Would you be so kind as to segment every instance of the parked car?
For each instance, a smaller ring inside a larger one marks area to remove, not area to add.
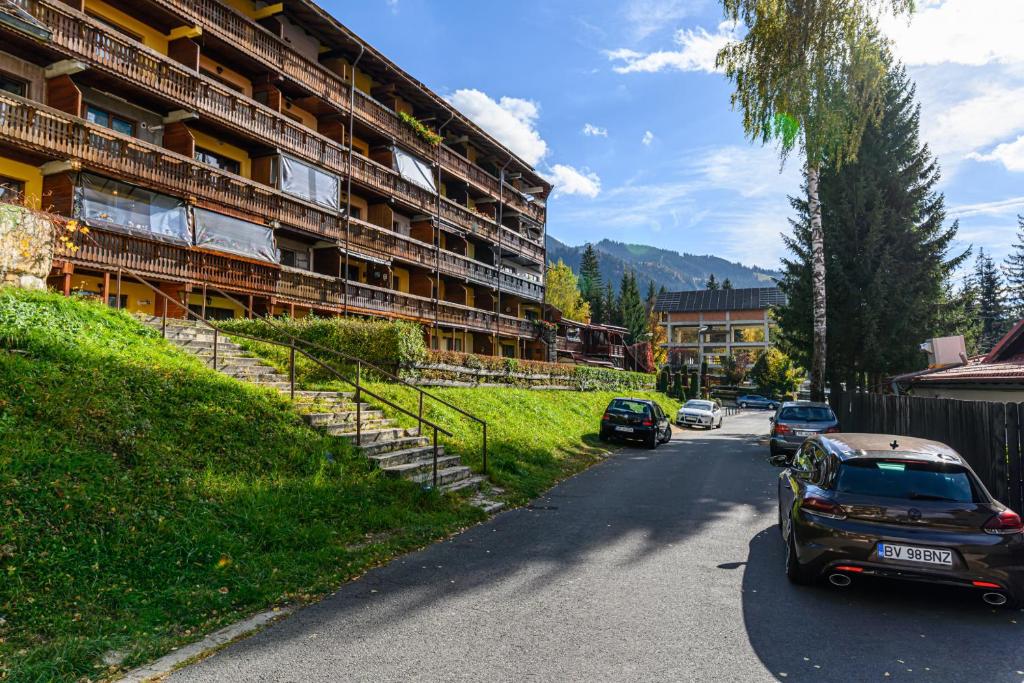
[[[939,442],[893,435],[835,433],[811,437],[802,446],[791,465],[781,472],[778,482],[779,526],[787,549],[786,574],[793,583],[808,583],[825,576],[835,586],[845,586],[862,577],[877,577],[961,587],[979,592],[986,603],[993,605],[1017,605],[1024,596],[1024,526],[1019,515],[994,499],[964,459],[951,448]]]
[[[773,458],[794,453],[798,450],[806,438],[821,433],[839,432],[839,423],[834,413],[827,404],[804,401],[791,401],[781,404],[774,416],[769,418],[772,424],[770,435],[770,453]]]
[[[749,394],[736,397],[736,404],[741,408],[758,408],[774,410],[778,407],[779,401],[760,395],[753,395]]]
[[[721,406],[717,401],[692,399],[686,402],[678,411],[676,417],[676,424],[680,426],[701,426],[707,429],[721,428],[723,421],[723,414]]]
[[[671,426],[668,418],[658,404],[651,400],[630,398],[616,398],[611,401],[602,417],[599,434],[600,440],[605,441],[613,438],[642,440],[647,447],[653,449],[660,443],[667,443],[671,437]]]

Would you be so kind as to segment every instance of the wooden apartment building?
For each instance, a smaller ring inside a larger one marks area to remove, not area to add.
[[[228,292],[260,313],[383,316],[420,321],[433,348],[532,358],[545,356],[535,320],[542,318],[546,200],[551,188],[535,170],[313,2],[289,0],[272,4],[241,0],[0,0],[0,194],[87,224],[90,235],[76,236],[78,251],[59,251],[51,284],[67,293],[86,292],[138,312],[161,313],[152,291],[117,272],[128,267],[181,303],[212,316],[240,316],[245,310],[211,290]]]

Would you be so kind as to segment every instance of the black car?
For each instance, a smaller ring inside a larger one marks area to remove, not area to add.
[[[778,481],[779,525],[787,548],[786,573],[791,581],[805,584],[826,576],[832,585],[845,586],[865,576],[946,585],[976,591],[990,605],[1019,605],[1024,597],[1024,526],[1019,515],[994,499],[964,459],[949,447],[937,442],[901,436],[838,433],[811,437],[804,442],[790,466],[782,471]]]
[[[600,441],[606,441],[613,438],[642,440],[647,447],[653,449],[660,443],[669,442],[672,433],[669,419],[658,404],[652,400],[629,398],[615,398],[609,404],[601,420],[599,435]]]

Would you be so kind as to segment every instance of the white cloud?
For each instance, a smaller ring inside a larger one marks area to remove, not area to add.
[[[704,179],[711,189],[731,191],[745,198],[784,195],[798,190],[801,182],[799,166],[792,161],[780,168],[778,153],[770,147],[730,145],[712,149],[692,161],[692,168]]]
[[[702,28],[677,30],[673,39],[679,49],[643,53],[630,49],[622,48],[606,52],[607,57],[612,61],[618,63],[612,68],[619,73],[631,73],[642,72],[651,73],[667,70],[716,72],[715,61],[718,51],[728,43],[738,38],[739,29],[729,22],[722,22],[713,34]]]
[[[645,146],[649,146],[654,142],[655,137],[652,131],[648,130],[642,135],[641,143]]]
[[[631,0],[625,4],[623,13],[625,20],[630,24],[632,37],[636,40],[641,40],[674,23],[700,9],[705,3],[701,0]]]
[[[907,65],[935,65],[948,63],[977,66],[993,63],[1008,64],[1024,63],[1024,3],[1019,0],[926,0],[911,19],[886,16],[883,20],[883,27],[887,35],[894,40],[896,55]]]
[[[447,97],[448,101],[465,115],[487,131],[526,162],[532,165],[536,164],[548,154],[548,146],[535,127],[539,115],[539,107],[535,102],[521,98],[503,97],[496,101],[481,91],[474,89],[459,89]]]
[[[1024,196],[1000,200],[955,206],[948,209],[947,213],[952,218],[959,218],[983,215],[1010,215],[1017,212],[1020,208],[1024,207]]]
[[[596,126],[590,123],[585,123],[582,130],[582,133],[587,136],[608,137],[608,129]]]
[[[1020,172],[1024,171],[1024,136],[1020,136],[1015,141],[998,145],[990,152],[986,154],[972,153],[968,155],[968,158],[980,161],[997,161],[1002,163],[1006,170],[1013,172]]]
[[[399,0],[385,0],[388,7],[393,14],[397,14],[399,7]]]
[[[923,137],[938,155],[947,155],[954,157],[952,161],[999,142],[1024,129],[1024,87],[1010,87],[992,83],[965,99],[951,106],[940,101],[925,106],[926,112],[940,110],[937,115],[923,117],[924,125]]]
[[[597,197],[601,191],[601,181],[598,175],[585,169],[581,171],[568,165],[560,164],[554,164],[551,168],[549,173],[542,174],[554,187],[555,196],[562,195],[581,195],[592,199]]]

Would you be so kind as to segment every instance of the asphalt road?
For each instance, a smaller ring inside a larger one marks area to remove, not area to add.
[[[652,452],[633,446],[552,490],[528,509],[511,510],[452,539],[404,557],[345,586],[329,598],[171,677],[170,681],[406,681],[413,680],[546,681],[774,680],[867,681],[1024,681],[1023,612],[991,609],[975,597],[909,586],[793,587],[783,577],[783,548],[776,524],[775,469],[765,462],[767,448],[756,443],[767,427],[767,412],[752,412],[727,419],[723,430],[678,432],[671,443]]]

